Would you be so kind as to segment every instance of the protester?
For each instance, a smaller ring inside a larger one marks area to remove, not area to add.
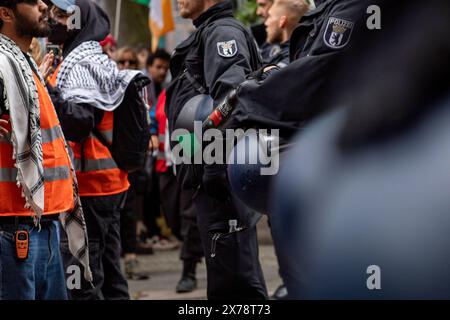
[[[53,98],[64,133],[71,144],[75,160],[82,204],[85,209],[94,279],[94,287],[83,281],[81,289],[75,288],[69,291],[72,299],[129,299],[127,282],[123,276],[120,267],[121,240],[120,235],[120,211],[123,207],[129,186],[127,172],[118,166],[109,149],[115,132],[114,113],[128,104],[143,103],[140,92],[143,84],[149,80],[137,71],[119,71],[115,62],[103,53],[99,41],[103,41],[110,32],[110,23],[106,14],[100,7],[90,0],[52,0],[54,5],[50,12],[52,30],[49,39],[52,43],[63,45],[63,63],[58,67],[57,80],[53,92]],[[81,29],[69,29],[67,8],[71,5],[79,6],[81,15]],[[72,259],[65,259],[66,265],[73,265]]]
[[[150,55],[150,50],[147,44],[141,43],[136,47],[136,51],[138,63],[138,69],[142,71],[144,73],[147,65],[147,61]]]
[[[160,192],[159,181],[159,173],[157,170],[157,159],[161,154],[157,151],[162,142],[159,138],[158,131],[165,128],[165,124],[160,123],[156,117],[157,102],[158,102],[165,85],[169,70],[170,54],[163,49],[158,49],[148,56],[145,73],[153,82],[147,87],[148,99],[148,103],[151,107],[150,116],[152,120],[151,139],[151,153],[148,155],[146,168],[147,172],[146,189],[145,195],[143,200],[144,204],[144,221],[147,231],[145,237],[147,242],[150,242],[155,250],[173,250],[180,246],[179,241],[175,238],[170,239],[162,235],[161,229],[156,220],[161,217],[161,205],[165,203],[164,200],[167,196],[172,196]],[[165,215],[164,217],[173,234],[179,238],[179,227],[168,220],[169,216]]]
[[[33,38],[32,42],[28,51],[29,54],[34,60],[38,66],[42,64],[44,58],[44,54],[42,49],[41,44],[38,39],[39,38]]]
[[[155,170],[158,174],[161,202],[162,208],[169,226],[176,236],[183,241],[180,254],[180,258],[183,262],[183,269],[181,278],[176,287],[176,292],[181,293],[191,292],[197,288],[196,269],[203,256],[203,252],[201,239],[197,224],[197,212],[192,199],[193,195],[192,191],[182,189],[176,178],[176,170],[172,160],[173,156],[170,149],[167,118],[164,110],[166,99],[166,94],[164,90],[158,100],[156,113],[156,117],[158,124],[159,146]]]
[[[138,70],[138,59],[135,50],[130,47],[123,47],[118,49],[117,54],[117,64],[119,68],[119,70]]]
[[[0,299],[27,300],[67,299],[65,273],[59,248],[58,217],[66,231],[71,251],[85,267],[85,281],[92,282],[92,275],[89,268],[86,228],[79,198],[75,173],[54,107],[45,87],[45,82],[35,63],[27,52],[34,37],[47,37],[50,31],[48,23],[48,7],[43,1],[29,2],[0,0],[0,249]]]
[[[127,197],[123,208],[121,211],[121,217],[120,221],[121,225],[121,232],[122,254],[124,258],[125,274],[128,279],[137,280],[145,280],[149,278],[148,272],[142,271],[138,271],[140,265],[136,254],[152,254],[153,250],[152,246],[138,241],[137,232],[138,213],[137,196],[140,193],[138,181],[140,175],[139,171],[128,174],[128,179],[130,186],[127,193]],[[124,47],[119,49],[117,53],[118,65],[118,70],[137,70],[137,56],[135,51],[129,47]]]
[[[115,61],[117,60],[117,56],[116,58],[117,52],[117,42],[113,36],[110,33],[104,40],[100,42],[100,44],[102,47],[104,53],[108,55],[109,58]]]

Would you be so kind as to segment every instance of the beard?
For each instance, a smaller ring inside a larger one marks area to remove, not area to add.
[[[43,19],[47,18],[47,14],[42,15],[38,22],[32,21],[26,16],[21,14],[17,11],[13,12],[20,23],[16,23],[16,30],[17,34],[23,37],[30,37],[43,38],[48,36],[50,32],[50,28],[48,23],[43,23]]]
[[[276,31],[268,36],[267,42],[271,44],[277,44],[281,43],[283,38],[282,31],[280,30],[276,30]]]

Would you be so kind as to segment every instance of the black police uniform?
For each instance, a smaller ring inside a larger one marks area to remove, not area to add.
[[[268,60],[267,59],[267,64],[271,64],[276,65],[281,68],[285,67],[289,64],[290,60],[290,43],[291,42],[287,41],[276,47],[273,47]]]
[[[213,6],[194,21],[196,31],[176,48],[171,60],[171,69],[173,80],[167,90],[166,112],[169,122],[169,128],[172,133],[181,110],[188,100],[202,92],[207,93],[214,99],[214,105],[219,104],[229,92],[245,80],[246,75],[255,70],[261,65],[256,44],[249,31],[233,18],[231,2],[225,1]],[[231,193],[226,190],[220,195],[224,200],[215,199],[201,184],[204,166],[180,165],[177,169],[177,175],[184,188],[193,188],[197,190],[194,199],[197,209],[199,230],[201,234],[207,269],[209,299],[267,299],[267,292],[258,256],[258,247],[255,224],[249,211],[241,204],[231,199]],[[229,234],[229,220],[238,219],[238,226],[247,227],[242,231]]]
[[[260,53],[264,64],[268,64],[272,57],[274,52],[277,52],[280,48],[281,47],[277,44],[271,44],[267,42],[264,42],[260,47]]]
[[[366,12],[369,5],[378,3],[377,1],[359,0],[327,0],[318,5],[316,9],[304,15],[292,35],[290,41],[290,65],[274,73],[263,82],[255,81],[249,81],[238,91],[238,105],[233,115],[234,125],[240,127],[256,127],[279,128],[281,137],[290,138],[311,119],[326,109],[325,101],[334,86],[326,75],[333,73],[333,69],[342,55],[353,47],[356,35],[369,31],[366,22],[369,16]]]
[[[251,32],[255,39],[259,48],[262,60],[264,64],[268,64],[271,59],[272,53],[276,51],[277,53],[278,51],[280,46],[277,44],[271,44],[267,42],[267,35],[266,28],[264,23],[260,23],[262,24],[253,25],[251,28]]]

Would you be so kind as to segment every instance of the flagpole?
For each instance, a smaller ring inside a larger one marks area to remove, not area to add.
[[[120,20],[121,14],[122,0],[116,0],[116,8],[115,25],[114,36],[118,41],[120,29]]]

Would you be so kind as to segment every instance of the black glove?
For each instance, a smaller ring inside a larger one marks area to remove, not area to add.
[[[278,65],[273,64],[269,64],[262,67],[256,71],[251,73],[247,76],[247,80],[255,80],[258,82],[262,82],[274,72],[275,72],[281,69]]]
[[[214,164],[210,165],[205,165],[202,180],[204,189],[209,196],[220,201],[227,201],[230,197],[230,191],[229,184],[227,176],[227,165]]]

